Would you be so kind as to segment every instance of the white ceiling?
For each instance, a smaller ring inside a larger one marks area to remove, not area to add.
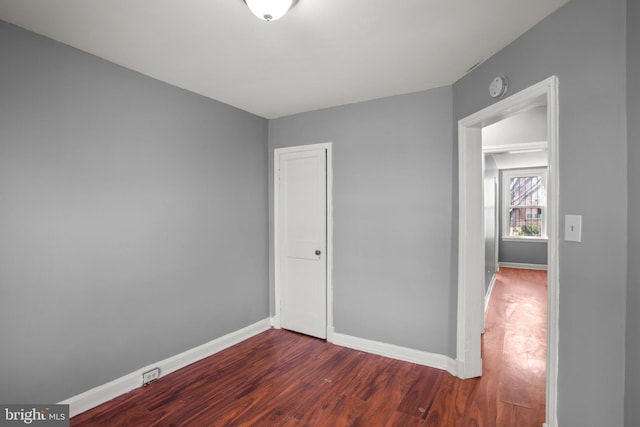
[[[283,19],[268,23],[255,18],[241,0],[0,0],[0,19],[7,21],[176,86],[195,92],[267,118],[274,118],[306,111],[449,85],[464,75],[469,68],[491,56],[566,2],[568,0],[300,0]]]
[[[488,126],[482,128],[482,143],[483,149],[501,147],[506,147],[511,149],[519,145],[547,141],[547,106],[543,105],[518,113]]]

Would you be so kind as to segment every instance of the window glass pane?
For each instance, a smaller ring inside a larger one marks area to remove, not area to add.
[[[503,237],[537,237],[541,238],[546,236],[545,221],[546,191],[544,187],[546,176],[543,167],[525,170],[508,170],[504,172],[503,202],[505,211],[503,215]]]
[[[509,236],[525,236],[540,237],[541,235],[542,221],[542,208],[526,208],[512,207],[509,212]]]
[[[523,176],[521,177],[512,177],[510,181],[510,204],[513,206],[532,206],[543,205],[543,197],[542,176]]]

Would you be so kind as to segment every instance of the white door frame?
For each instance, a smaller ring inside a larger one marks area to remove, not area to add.
[[[555,75],[543,81],[460,120],[458,124],[459,214],[458,291],[457,336],[457,375],[462,378],[480,377],[482,371],[481,348],[481,330],[483,323],[483,314],[479,300],[483,297],[484,231],[482,156],[481,131],[483,127],[534,106],[546,103],[547,113],[548,153],[549,157],[547,191],[548,237],[548,308],[546,421],[546,427],[557,427],[558,322],[558,227],[559,223],[558,198],[559,181],[558,163],[558,80]]]
[[[332,189],[333,185],[332,166],[332,142],[274,149],[274,265],[275,299],[275,313],[272,321],[275,328],[281,328],[281,305],[282,290],[280,266],[281,262],[279,230],[280,214],[279,216],[280,194],[279,186],[280,172],[279,167],[281,155],[285,153],[309,151],[319,149],[324,149],[326,153],[327,203],[326,227],[327,237],[326,255],[327,267],[326,277],[327,315],[326,333],[327,341],[332,342],[334,330],[333,323],[333,287],[332,280],[333,258],[333,222]]]

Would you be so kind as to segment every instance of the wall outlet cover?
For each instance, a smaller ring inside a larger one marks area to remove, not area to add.
[[[143,385],[146,385],[156,380],[160,377],[160,370],[159,368],[155,368],[151,370],[143,373],[143,382],[142,380]]]

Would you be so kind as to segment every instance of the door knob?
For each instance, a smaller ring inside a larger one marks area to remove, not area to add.
[[[316,250],[315,253],[315,255],[319,255],[317,256],[321,255],[321,251],[320,250]]]

